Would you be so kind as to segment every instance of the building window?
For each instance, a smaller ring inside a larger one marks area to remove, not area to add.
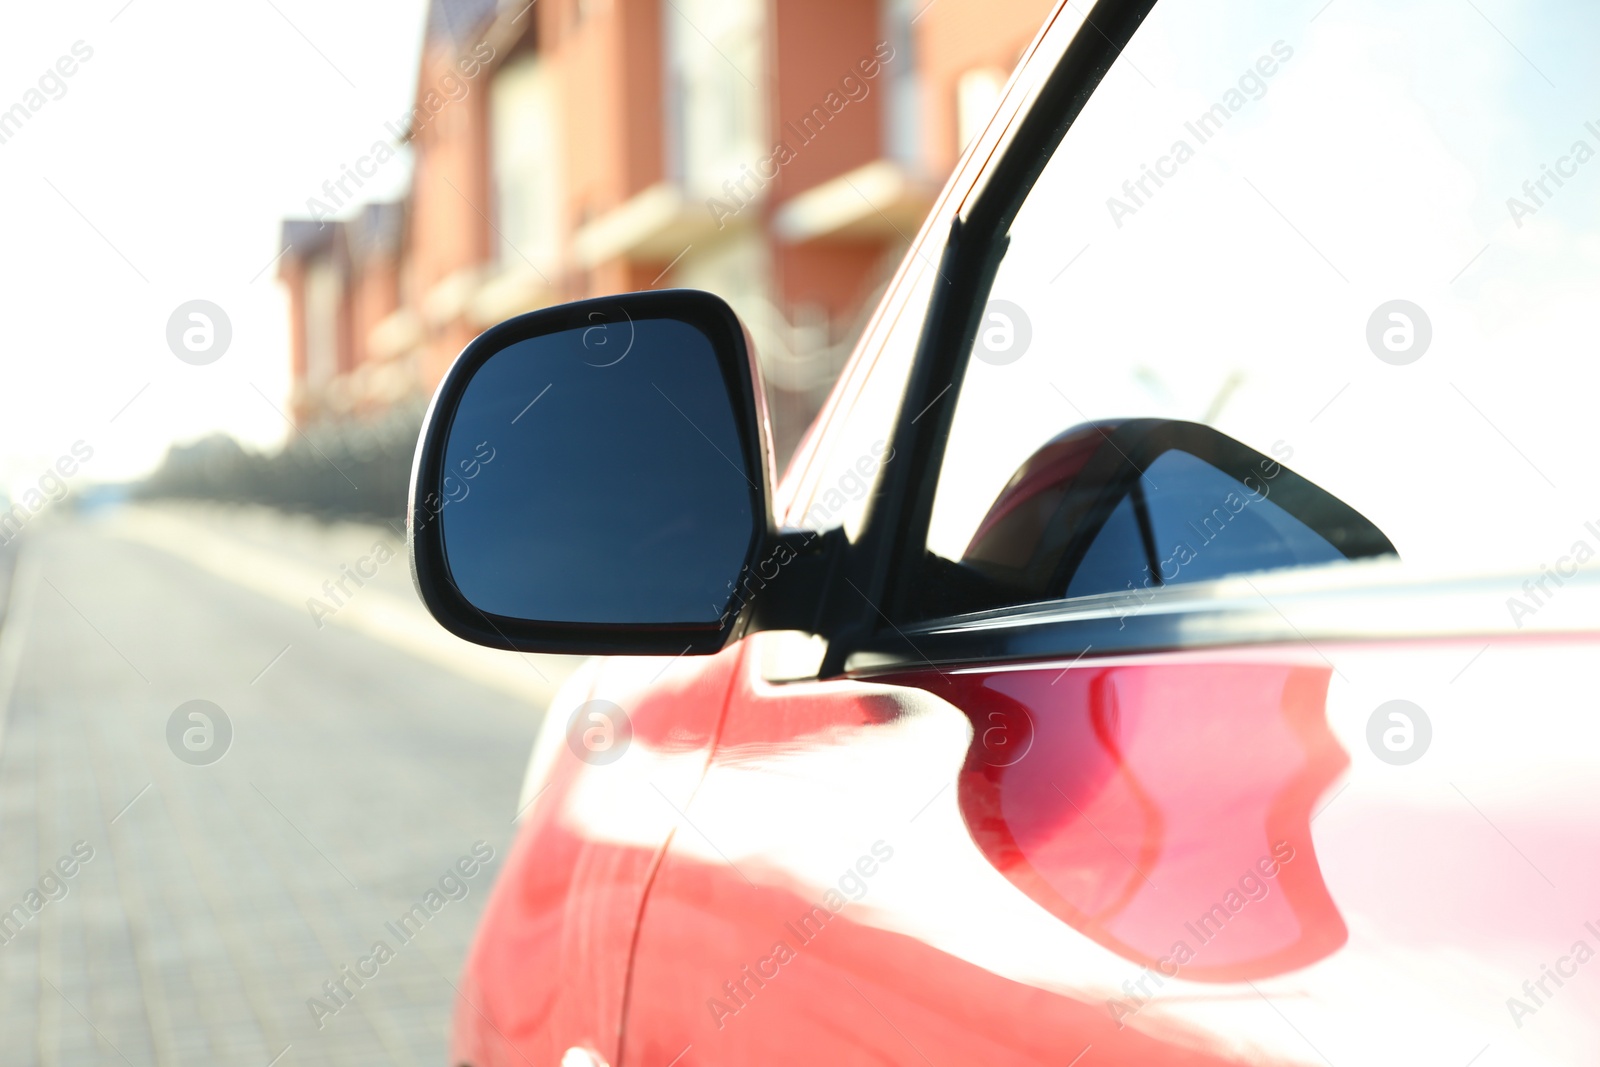
[[[695,195],[713,195],[729,177],[766,156],[766,122],[764,112],[764,8],[760,0],[663,0],[662,16],[664,21],[669,75],[667,110],[669,173]]]
[[[970,69],[961,75],[957,88],[957,109],[958,143],[962,151],[986,128],[999,103],[1007,75],[998,68],[982,67]]]

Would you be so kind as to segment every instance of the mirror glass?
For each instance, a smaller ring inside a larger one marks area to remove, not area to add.
[[[1337,562],[1344,558],[1337,547],[1271,500],[1272,479],[1252,469],[1237,478],[1188,453],[1175,449],[1163,453],[1134,481],[1092,541],[1067,583],[1066,596],[1071,597],[1221,578],[1236,574]]]
[[[660,625],[718,622],[757,531],[752,499],[757,476],[747,469],[730,394],[711,341],[696,327],[673,319],[650,319],[569,330],[517,342],[485,360],[465,389],[448,433],[443,480],[425,509],[437,509],[447,564],[457,588],[474,607],[489,614],[548,623]]]

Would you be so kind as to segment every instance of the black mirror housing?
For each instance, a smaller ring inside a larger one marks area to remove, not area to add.
[[[408,506],[408,538],[414,586],[431,613],[448,631],[481,645],[526,652],[619,655],[710,654],[724,648],[746,615],[740,581],[782,541],[772,521],[770,435],[763,392],[747,333],[731,308],[704,291],[677,290],[634,293],[578,302],[518,316],[486,331],[463,350],[441,382],[430,405],[415,455]]]

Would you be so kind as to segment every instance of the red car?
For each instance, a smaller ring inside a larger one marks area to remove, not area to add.
[[[416,458],[411,519],[414,578],[431,612],[454,634],[501,649],[594,655],[555,699],[530,769],[521,824],[462,976],[451,1063],[468,1067],[867,1064],[1237,1065],[1593,1064],[1600,1061],[1600,718],[1594,711],[1597,522],[1592,436],[1600,275],[1599,9],[1567,0],[1102,0],[1057,8],[933,211],[826,407],[781,479],[770,456],[762,383],[740,320],[715,296],[687,291],[635,293],[541,311],[498,325],[467,347],[439,389]]]

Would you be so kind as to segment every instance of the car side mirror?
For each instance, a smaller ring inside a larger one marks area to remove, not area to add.
[[[1084,424],[1069,429],[1039,448],[1017,471],[985,516],[960,562],[992,583],[965,590],[957,610],[978,610],[992,605],[1114,593],[1291,567],[1397,555],[1395,547],[1376,525],[1339,499],[1265,455],[1208,426],[1175,420],[1133,419]]]
[[[522,315],[488,330],[465,348],[437,388],[415,455],[408,515],[413,581],[430,612],[449,631],[480,644],[522,651],[586,654],[708,654],[724,647],[742,617],[741,579],[783,541],[771,519],[769,434],[763,397],[745,330],[724,301],[697,291],[662,291],[589,300]]]

